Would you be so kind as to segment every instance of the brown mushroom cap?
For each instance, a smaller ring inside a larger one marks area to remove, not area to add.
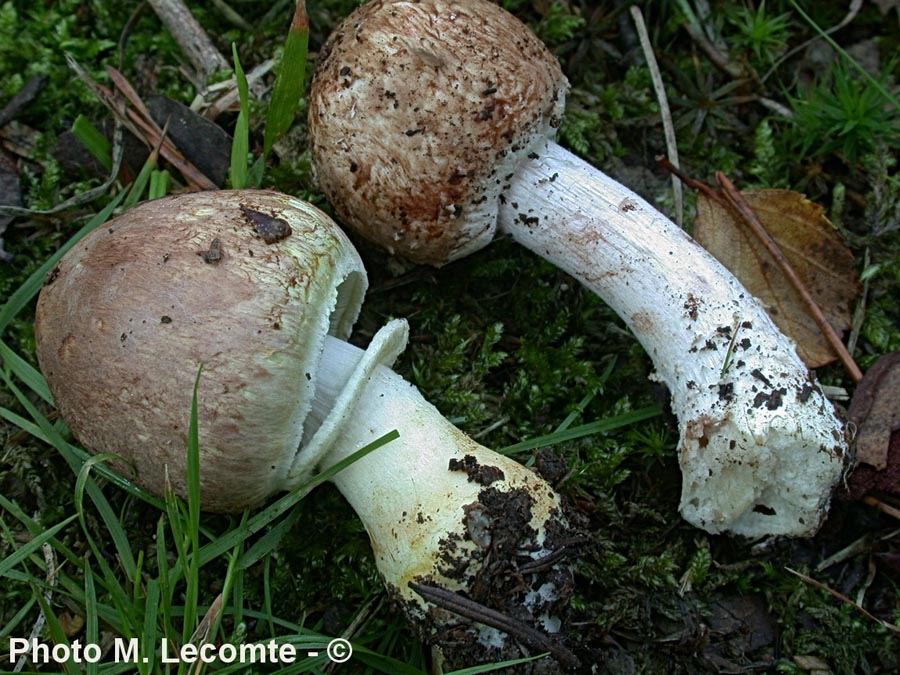
[[[316,371],[327,332],[346,338],[362,304],[367,279],[361,262],[347,238],[322,212],[299,200],[269,191],[225,191],[187,194],[144,203],[97,229],[71,249],[48,279],[38,301],[36,321],[37,355],[61,414],[79,441],[94,453],[113,452],[125,458],[118,469],[154,494],[162,494],[167,473],[176,492],[186,496],[186,450],[192,392],[199,365],[204,364],[198,395],[201,460],[201,502],[207,510],[232,511],[251,506],[282,489],[298,448],[316,384]]]
[[[310,94],[309,129],[317,180],[344,222],[372,241],[414,262],[440,265],[478,249],[490,241],[495,232],[500,195],[519,163],[544,140],[554,136],[562,115],[567,82],[554,56],[519,20],[487,0],[401,2],[376,0],[360,7],[347,18],[323,46]]]

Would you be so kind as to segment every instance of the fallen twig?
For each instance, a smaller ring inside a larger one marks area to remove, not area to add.
[[[810,584],[825,591],[840,600],[846,603],[859,611],[869,619],[881,625],[895,634],[900,634],[900,628],[890,623],[875,616],[863,607],[846,596],[822,583],[800,572],[788,567],[784,567],[786,571],[796,576]]]
[[[121,92],[137,109],[126,107],[125,102],[121,97],[116,96],[112,90],[94,81],[75,59],[66,53],[67,62],[76,74],[94,93],[98,98],[112,113],[116,119],[151,149],[162,142],[160,146],[160,154],[177,168],[187,182],[193,189],[206,190],[217,190],[215,183],[207,177],[185,158],[173,143],[162,135],[162,131],[152,118],[140,98],[124,77],[116,70],[110,67],[107,69],[116,86]]]
[[[32,76],[0,110],[0,127],[4,126],[15,118],[22,109],[35,99],[46,84],[49,78],[46,74]]]
[[[190,108],[196,112],[207,99],[209,94],[214,92],[218,89],[226,89],[225,93],[213,100],[202,115],[209,120],[214,120],[222,113],[230,108],[238,102],[239,96],[236,78],[232,78],[207,89],[207,95],[198,94]],[[255,67],[246,74],[248,86],[257,94],[255,85],[275,66],[275,59],[268,59]]]
[[[470,599],[446,589],[413,582],[409,582],[409,587],[428,601],[442,608],[467,618],[501,630],[531,647],[538,650],[549,652],[563,665],[570,668],[579,665],[579,660],[572,652],[540,631],[524,623]]]
[[[716,177],[728,202],[737,212],[774,259],[776,263],[806,304],[808,310],[851,377],[857,383],[862,380],[863,374],[803,282],[799,277],[777,243],[766,230],[755,213],[732,182],[723,173],[717,172]]]
[[[160,146],[160,154],[177,168],[188,182],[200,189],[207,190],[217,190],[217,185],[185,158],[172,141],[168,139],[153,119],[149,110],[124,76],[112,67],[107,67],[107,71],[116,87],[135,108],[127,109],[126,113],[138,128],[139,127],[148,146]]]
[[[660,108],[660,113],[663,125],[668,157],[673,166],[678,167],[679,163],[677,143],[674,127],[663,80],[655,57],[641,10],[637,5],[632,5],[630,11],[636,27],[642,49],[649,68],[654,89]],[[673,175],[672,180],[675,211],[675,220],[679,227],[684,227],[683,218],[684,213],[683,204],[683,192],[682,185],[677,176]]]
[[[876,508],[884,513],[893,517],[896,519],[900,520],[900,510],[870,495],[863,497],[862,501],[868,505]]]
[[[113,165],[109,177],[101,185],[81,193],[77,194],[52,208],[45,210],[37,210],[14,206],[0,205],[0,215],[33,217],[34,216],[46,216],[53,215],[68,209],[88,203],[104,194],[116,181],[121,170],[124,151],[124,136],[122,123],[116,119],[113,135],[112,151]]]
[[[180,0],[147,0],[184,53],[196,72],[200,83],[204,85],[214,72],[231,68],[229,62],[217,49],[206,32],[195,19],[185,4]]]

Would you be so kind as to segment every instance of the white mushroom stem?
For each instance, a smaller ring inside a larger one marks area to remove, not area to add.
[[[367,352],[328,336],[319,368],[313,409],[307,422],[305,454],[326,436],[319,464],[325,469],[395,429],[400,437],[340,471],[333,480],[364,523],[371,540],[379,569],[394,597],[401,602],[407,614],[424,629],[461,620],[426,604],[409,586],[410,581],[466,593],[480,603],[478,587],[484,592],[503,580],[492,579],[485,565],[501,556],[534,560],[549,554],[566,529],[557,494],[542,478],[513,460],[482,447],[453,426],[414,387],[382,363],[393,359],[406,342],[407,328],[404,321],[393,321],[378,333]],[[559,629],[548,609],[562,599],[561,589],[539,583],[539,590],[522,595],[522,603],[544,630]],[[508,511],[523,510],[519,532],[509,533]],[[480,628],[479,640],[495,643],[500,634],[492,629]],[[513,550],[507,550],[511,533],[516,544]],[[526,574],[526,584],[536,579]],[[557,566],[557,573],[568,565]]]
[[[482,0],[465,2],[381,0],[363,4],[342,23],[323,47],[310,95],[310,146],[319,182],[344,222],[377,243],[414,261],[441,266],[487,244],[497,227],[582,281],[622,316],[654,360],[659,378],[669,387],[680,428],[679,457],[684,476],[681,512],[687,520],[710,532],[729,531],[750,536],[813,534],[822,523],[833,487],[843,471],[847,449],[841,422],[797,355],[794,344],[776,328],[760,305],[725,268],[638,196],[550,142],[564,112],[567,83],[556,60],[527,27],[493,3]]]
[[[681,513],[690,522],[710,532],[728,531],[749,536],[814,534],[825,514],[832,488],[842,474],[846,448],[841,422],[795,351],[794,343],[780,332],[756,299],[718,261],[641,197],[550,141],[520,165],[500,203],[499,227],[520,243],[569,273],[609,304],[628,325],[653,360],[657,378],[668,386],[680,431],[679,459],[683,473]]]

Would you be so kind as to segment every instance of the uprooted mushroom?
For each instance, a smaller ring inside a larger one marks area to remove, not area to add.
[[[564,557],[568,528],[557,493],[533,471],[472,441],[452,425],[410,385],[388,367],[406,346],[407,323],[393,320],[374,336],[366,352],[345,342],[359,311],[368,281],[361,260],[341,230],[317,208],[291,197],[267,191],[227,191],[180,195],[142,204],[91,233],[65,255],[41,291],[36,314],[37,356],[61,414],[80,441],[91,451],[120,455],[119,470],[159,496],[168,482],[183,497],[187,490],[186,446],[194,378],[203,363],[198,398],[201,504],[205,510],[229,512],[251,507],[280,491],[289,490],[394,429],[399,438],[339,472],[332,479],[365,524],[387,589],[425,638],[452,642],[457,663],[520,656],[522,643],[570,663],[571,655],[547,634],[557,633],[571,586],[570,564]],[[454,605],[464,600],[475,606],[474,614]],[[491,619],[504,613],[515,617],[504,624]]]
[[[487,0],[465,2],[381,0],[367,3],[348,16],[322,48],[310,95],[309,128],[317,179],[344,223],[388,250],[416,262],[440,266],[486,245],[499,230],[560,267],[604,299],[626,322],[654,362],[657,378],[668,386],[680,428],[679,459],[683,474],[681,513],[690,522],[710,532],[728,531],[749,536],[814,534],[824,518],[833,488],[844,468],[847,448],[842,426],[830,402],[798,356],[793,343],[778,330],[760,304],[722,265],[642,198],[552,142],[563,112],[567,83],[555,58],[521,22]]]

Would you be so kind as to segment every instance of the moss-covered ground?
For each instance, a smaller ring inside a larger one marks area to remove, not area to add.
[[[568,469],[558,486],[584,515],[591,535],[577,568],[572,641],[604,673],[895,673],[900,671],[900,522],[868,505],[838,500],[821,532],[812,539],[756,542],[706,534],[680,520],[675,419],[664,412],[653,419],[608,433],[551,445]],[[11,423],[12,414],[32,419],[22,396],[65,432],[27,382],[11,377],[0,391],[0,470],[0,560],[12,561],[0,586],[0,671],[13,669],[4,659],[6,638],[28,636],[44,609],[43,639],[55,641],[182,632],[180,613],[205,609],[227,584],[228,596],[217,639],[239,641],[290,635],[350,635],[359,650],[371,650],[335,672],[429,672],[430,655],[391,608],[378,578],[366,533],[340,495],[326,483],[301,501],[294,512],[194,571],[170,527],[191,521],[173,506],[168,513],[99,478],[110,511],[103,514],[83,493],[61,452]],[[743,188],[792,187],[822,205],[850,244],[866,283],[866,304],[856,317],[854,355],[863,369],[900,345],[900,112],[879,90],[896,91],[900,67],[900,10],[896,1],[866,2],[848,23],[828,36],[850,56],[838,54],[815,30],[839,25],[851,9],[839,2],[646,0],[639,3],[663,72],[683,169],[710,184],[721,170]],[[353,340],[363,344],[388,317],[407,317],[412,339],[396,368],[458,426],[489,447],[501,448],[551,433],[576,409],[579,424],[666,402],[668,394],[648,379],[652,364],[618,317],[567,275],[503,239],[474,255],[438,270],[399,266],[363,242],[357,242],[370,273],[370,292]],[[181,55],[148,6],[136,2],[7,0],[0,3],[0,105],[37,73],[49,78],[39,96],[0,131],[0,145],[16,152],[25,206],[43,210],[102,181],[87,171],[72,173],[54,154],[60,136],[82,114],[99,123],[107,112],[65,65],[69,52],[100,82],[109,82],[103,67],[114,64],[145,94],[160,92],[188,104],[196,93],[179,68]],[[623,1],[505,0],[502,4],[530,25],[558,57],[573,86],[560,141],[671,213],[671,183],[653,159],[666,151],[658,104],[628,7]],[[18,218],[0,234],[12,261],[0,263],[0,303],[6,301],[45,260],[113,197],[114,190],[95,201],[54,215]],[[246,69],[280,52],[294,3],[228,2],[252,30],[229,21],[219,2],[188,3],[223,53],[235,44]],[[262,185],[309,198],[328,210],[311,178],[302,111],[286,142],[301,150],[294,159],[273,154]],[[349,0],[310,1],[310,65],[329,30],[357,4]],[[31,302],[6,325],[1,340],[10,351],[35,366]],[[239,529],[242,517],[202,516],[201,545]],[[821,368],[819,380],[852,393],[855,386],[840,367]],[[691,23],[730,64],[721,68],[686,28]],[[158,588],[166,567],[184,562],[185,570],[173,589]],[[261,145],[264,104],[251,114],[251,149]],[[109,533],[112,514],[139,569],[122,560],[122,542]],[[331,672],[320,657],[284,672]],[[43,547],[35,540],[76,512],[80,512]],[[50,664],[36,670],[78,672],[93,666]],[[105,606],[127,618],[96,620]],[[692,221],[694,195],[686,190],[687,228]],[[218,120],[231,132],[236,118],[229,112]],[[31,541],[33,547],[22,561],[11,557]],[[131,672],[105,663],[98,672]],[[880,87],[857,73],[863,66]],[[14,372],[5,352],[3,372]]]

